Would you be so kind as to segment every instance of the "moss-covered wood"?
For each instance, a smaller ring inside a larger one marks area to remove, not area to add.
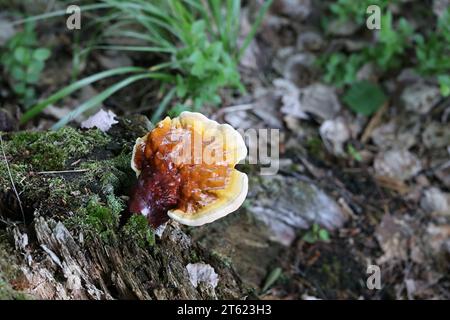
[[[0,259],[4,262],[7,255],[10,263],[0,265],[0,294],[9,298],[86,299],[112,299],[116,298],[145,299],[206,299],[225,298],[238,299],[246,297],[249,293],[230,265],[191,240],[176,223],[169,223],[161,236],[156,236],[138,216],[124,222],[123,215],[126,210],[127,194],[135,180],[135,175],[129,166],[132,147],[136,138],[149,130],[150,124],[145,117],[123,119],[106,134],[96,130],[79,131],[68,127],[56,132],[22,132],[2,135],[6,160],[1,153],[0,166],[0,228],[1,236]],[[210,264],[219,276],[219,285],[214,289],[203,284],[194,289],[189,280],[186,264],[199,262]],[[19,194],[19,198],[14,191],[13,183]]]

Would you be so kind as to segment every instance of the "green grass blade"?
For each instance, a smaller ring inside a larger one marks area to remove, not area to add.
[[[273,1],[274,0],[267,0],[262,6],[258,13],[258,15],[255,21],[252,26],[251,30],[244,40],[243,44],[239,52],[238,59],[240,59],[250,44],[256,34],[257,31],[261,24],[264,17]]]
[[[163,99],[159,105],[157,109],[154,113],[151,119],[151,123],[155,123],[160,120],[161,116],[165,110],[172,99],[176,91],[176,88],[172,88],[166,95]]]
[[[183,28],[187,27],[188,26],[194,22],[196,18],[191,12],[189,12],[183,2],[179,0],[168,0],[169,6],[171,7],[171,11],[174,16],[177,20],[183,24]]]
[[[183,0],[183,2],[187,4],[194,17],[201,17],[208,25],[212,26],[214,23],[214,21],[211,21],[211,17],[209,16],[208,12],[205,8],[204,4],[201,3],[201,0]]]
[[[116,92],[134,82],[139,80],[152,78],[167,81],[172,77],[166,74],[156,73],[146,73],[144,74],[140,74],[129,77],[109,87],[97,95],[86,101],[55,124],[51,129],[56,130],[62,127],[74,119],[78,116],[101,103]]]
[[[261,292],[263,293],[265,292],[275,284],[282,274],[282,269],[279,267],[274,268],[267,277],[264,284]]]
[[[208,14],[204,7],[200,2],[199,0],[183,0],[183,2],[184,2],[190,6],[191,12],[192,10],[195,15],[196,11],[202,16],[205,21],[206,21],[210,20],[207,18]]]
[[[53,103],[69,95],[75,91],[85,86],[102,79],[112,76],[128,73],[132,73],[145,71],[145,68],[135,67],[123,67],[101,72],[96,74],[80,80],[70,85],[65,87],[49,97],[39,103],[28,110],[22,117],[20,121],[21,124],[25,123],[36,116],[44,110],[48,106]]]
[[[167,68],[174,67],[175,63],[172,61],[168,62],[166,62],[155,65],[149,68],[148,67],[148,71],[154,72]]]
[[[134,46],[112,45],[101,45],[99,46],[94,46],[93,49],[113,50],[120,51],[128,51],[147,52],[168,53],[175,53],[175,50],[170,48],[155,47],[147,46]]]
[[[225,46],[225,47],[230,53],[234,50],[237,43],[237,38],[239,30],[240,3],[240,0],[228,0],[226,3],[226,30],[225,34],[227,35]]]
[[[217,30],[217,31],[221,39],[224,40],[225,34],[225,26],[226,24],[223,17],[222,18],[221,9],[221,1],[219,0],[208,0],[208,4],[213,17],[213,22],[214,20]]]
[[[109,29],[104,33],[105,37],[109,37],[113,38],[118,37],[125,37],[145,41],[152,44],[156,44],[160,45],[163,44],[162,47],[174,50],[176,50],[176,47],[170,43],[166,41],[161,42],[158,38],[152,36],[144,32],[140,32],[125,30],[118,30],[120,26],[114,26],[113,28]],[[122,24],[123,28],[124,24]]]
[[[166,17],[165,12],[157,7],[157,6],[151,4],[146,1],[141,1],[137,0],[131,1],[125,1],[119,0],[121,1],[113,0],[103,0],[103,1],[116,8],[122,8],[123,12],[134,10],[145,10],[149,13],[162,19],[163,21]]]
[[[164,29],[169,32],[178,37],[180,31],[177,25],[175,20],[167,14],[167,9],[166,11],[162,10],[155,6],[145,1],[141,1],[127,2],[107,0],[105,1],[109,3],[120,9],[125,13],[126,12],[133,16],[139,15],[144,16],[145,20],[156,26]]]

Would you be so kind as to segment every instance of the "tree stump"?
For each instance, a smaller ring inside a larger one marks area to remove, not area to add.
[[[125,210],[128,193],[136,178],[130,167],[131,150],[136,138],[145,134],[151,127],[146,117],[138,116],[133,118],[123,118],[106,133],[95,130],[80,131],[68,127],[55,132],[21,132],[2,134],[3,138],[0,168],[0,298],[85,299],[242,299],[248,297],[250,293],[230,264],[225,262],[191,239],[176,222],[170,222],[158,236],[137,216],[125,221],[121,218]],[[186,267],[190,263],[202,263],[212,266],[219,279],[217,287],[201,281],[195,288]]]

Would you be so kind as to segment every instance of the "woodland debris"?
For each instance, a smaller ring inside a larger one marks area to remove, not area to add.
[[[322,190],[313,184],[293,178],[278,175],[272,176],[259,177],[250,181],[250,189],[249,199],[252,205],[249,209],[257,219],[265,223],[272,232],[271,239],[288,247],[295,238],[298,230],[310,228],[313,224],[318,224],[323,227],[332,230],[341,227],[345,221],[346,217],[337,203]]]
[[[331,87],[318,83],[313,84],[305,88],[299,89],[291,82],[283,79],[278,79],[273,82],[282,100],[283,104],[281,111],[285,114],[302,119],[309,119],[309,114],[316,115],[319,119],[324,120],[333,119],[341,109],[341,106],[334,91]]]
[[[406,110],[414,112],[420,114],[427,114],[436,104],[441,98],[439,88],[425,84],[421,83],[416,83],[412,85],[407,87],[406,87],[402,93],[401,98],[405,106]]]
[[[116,124],[119,122],[114,118],[116,117],[115,113],[110,110],[106,111],[102,109],[81,123],[81,128],[87,129],[96,128],[100,129],[102,132],[106,132],[110,129],[112,125]]]
[[[341,156],[345,154],[344,146],[345,142],[351,138],[351,132],[347,124],[347,123],[343,117],[339,117],[332,120],[327,120],[323,122],[320,128],[320,134],[325,145],[330,152],[336,155]]]
[[[194,264],[187,264],[186,268],[188,272],[190,281],[195,288],[201,283],[204,283],[212,288],[216,288],[219,281],[219,278],[213,267],[208,264],[200,263],[196,263]]]
[[[446,193],[435,187],[432,187],[425,190],[422,198],[420,203],[422,208],[430,213],[434,213],[440,215],[450,216],[450,194]]]
[[[407,150],[403,149],[391,149],[385,152],[380,152],[376,157],[374,163],[374,168],[377,175],[382,176],[386,176],[398,179],[403,181],[409,179],[413,177],[422,170],[422,166],[421,162],[416,155]]]

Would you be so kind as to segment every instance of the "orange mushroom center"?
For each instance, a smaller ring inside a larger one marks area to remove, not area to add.
[[[170,121],[163,121],[148,134],[146,142],[136,149],[134,160],[137,169],[141,171],[137,185],[131,195],[129,208],[132,213],[145,215],[152,226],[156,227],[168,220],[167,211],[173,209],[177,209],[193,214],[200,208],[209,204],[218,198],[213,191],[226,188],[229,181],[233,167],[222,159],[226,158],[226,150],[223,143],[214,143],[217,138],[220,142],[221,137],[205,138],[204,133],[190,126],[184,127],[178,124],[174,124]],[[204,150],[209,146],[214,159],[220,159],[211,163],[211,159],[205,159]],[[213,144],[220,148],[211,148]]]

